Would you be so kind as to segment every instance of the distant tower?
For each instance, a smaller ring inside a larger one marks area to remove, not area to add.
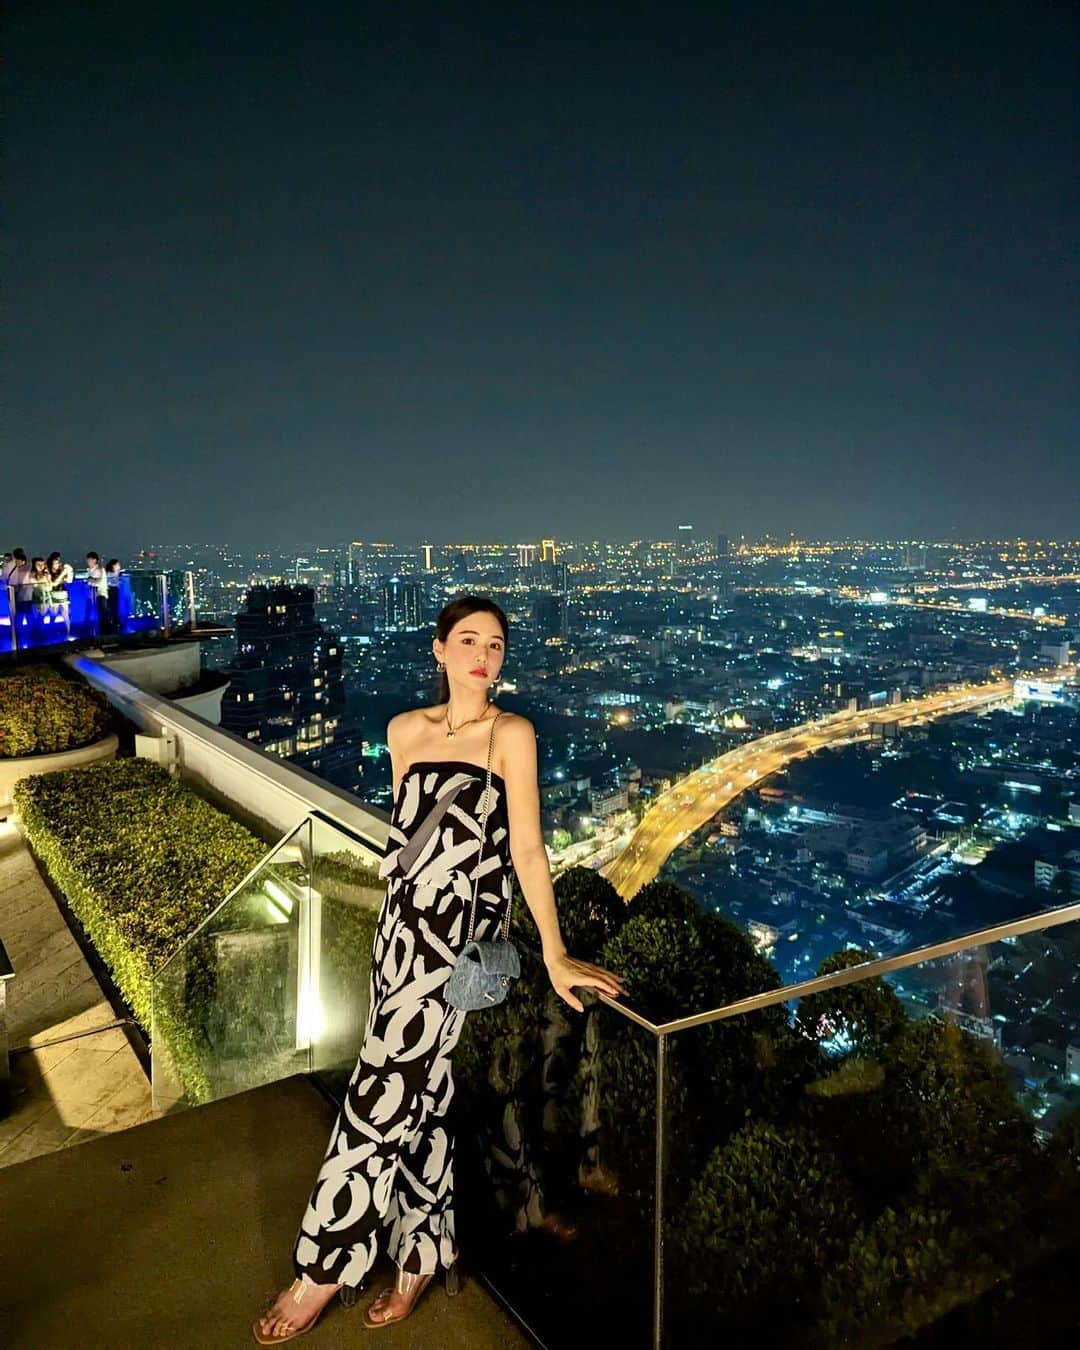
[[[718,534],[716,540],[716,553],[715,576],[717,588],[717,595],[719,602],[725,605],[729,604],[732,596],[730,539],[726,534]]]
[[[384,631],[410,631],[420,627],[423,617],[423,591],[419,583],[403,579],[393,574],[378,590],[377,599],[381,615],[381,624]]]
[[[567,635],[567,609],[565,596],[558,594],[541,594],[536,596],[533,608],[533,619],[534,635],[538,641],[554,638],[565,639]]]
[[[675,539],[671,562],[670,573],[672,578],[687,578],[690,574],[691,565],[693,557],[693,526],[689,524],[679,524],[676,528]]]
[[[541,548],[540,563],[556,563],[556,548],[554,539],[541,539]]]
[[[927,563],[927,549],[925,544],[909,542],[904,546],[904,566],[907,571],[925,571]]]
[[[354,540],[348,545],[347,576],[350,587],[358,586],[364,578],[364,546],[362,541]]]

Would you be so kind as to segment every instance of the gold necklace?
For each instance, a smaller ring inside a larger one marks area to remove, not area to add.
[[[487,699],[484,711],[477,717],[470,719],[458,724],[457,728],[450,728],[449,715],[449,701],[444,719],[448,727],[447,738],[452,739],[458,730],[472,722],[478,721],[483,719],[488,709],[491,705],[491,701]]]

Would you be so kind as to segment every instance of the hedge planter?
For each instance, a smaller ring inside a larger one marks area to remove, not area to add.
[[[63,752],[29,755],[10,758],[0,758],[0,821],[12,813],[15,785],[22,780],[63,770],[72,770],[103,761],[115,760],[118,749],[118,737],[111,733],[83,747]]]
[[[37,663],[0,674],[0,820],[11,814],[14,784],[26,777],[77,767],[116,756],[118,741],[112,733],[112,720],[106,699],[83,681],[67,675],[48,664]]]
[[[306,825],[271,856],[258,838],[147,759],[120,759],[113,763],[21,781],[14,792],[21,824],[39,859],[75,914],[153,1045],[155,1103],[204,1102],[307,1067],[307,1049],[297,1047],[300,903],[308,895],[308,865],[300,844]],[[319,856],[313,875],[322,897],[322,997],[335,1013],[318,1046],[320,1065],[351,1068],[366,1019],[370,952],[384,884],[371,867],[343,852]],[[280,920],[267,912],[268,897],[282,905]]]
[[[28,840],[98,951],[143,1029],[151,1030],[151,976],[263,857],[266,846],[245,828],[191,792],[157,765],[142,759],[122,759],[81,769],[22,779],[14,790],[15,805]]]
[[[90,688],[84,681],[64,674],[51,665],[35,664],[0,674],[0,762],[17,757],[65,752],[95,743],[112,730],[111,714],[104,696]]]

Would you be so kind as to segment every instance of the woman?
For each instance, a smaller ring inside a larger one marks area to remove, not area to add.
[[[540,820],[536,735],[528,719],[498,709],[487,696],[503,665],[509,627],[503,609],[486,597],[465,595],[447,604],[438,617],[432,649],[442,675],[440,703],[397,714],[386,727],[393,772],[394,800],[387,851],[379,873],[389,879],[372,952],[369,1009],[364,1040],[294,1245],[294,1283],[251,1328],[259,1344],[275,1344],[307,1330],[338,1291],[348,1289],[350,1303],[375,1260],[382,1226],[397,1270],[394,1285],[381,1291],[363,1318],[368,1327],[383,1326],[407,1317],[440,1264],[450,1293],[456,1290],[452,1171],[453,1142],[444,1115],[454,1092],[450,1060],[466,1014],[445,1002],[444,987],[467,931],[490,746],[492,789],[477,900],[476,940],[495,938],[512,892],[513,870],[539,930],[545,966],[554,989],[575,1011],[584,1008],[572,988],[593,988],[615,997],[623,993],[619,976],[569,955],[561,939]]]
[[[33,557],[31,564],[31,570],[27,580],[30,591],[30,598],[36,613],[43,614],[50,607],[52,596],[52,579],[46,565],[45,559],[41,557]]]
[[[74,580],[74,570],[70,564],[63,562],[61,553],[57,551],[50,554],[46,561],[46,566],[51,582],[51,608],[54,615],[62,616],[65,626],[70,636],[69,600],[68,585]]]

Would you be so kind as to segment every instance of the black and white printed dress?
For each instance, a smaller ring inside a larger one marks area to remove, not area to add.
[[[292,1252],[295,1274],[315,1282],[359,1286],[377,1258],[379,1229],[384,1228],[389,1255],[402,1270],[427,1274],[456,1260],[453,1206],[453,1140],[444,1116],[454,1091],[450,1060],[467,1014],[446,1004],[443,988],[467,934],[473,879],[479,854],[486,769],[463,760],[414,762],[401,780],[391,819],[387,850],[378,871],[388,882],[373,943],[369,1009],[363,1042]],[[493,771],[487,830],[477,888],[476,940],[494,938],[513,893],[504,779]]]

